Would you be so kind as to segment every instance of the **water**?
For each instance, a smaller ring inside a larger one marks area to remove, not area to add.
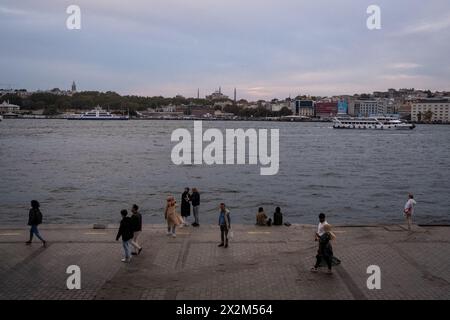
[[[270,215],[276,206],[280,206],[290,223],[316,223],[318,213],[325,212],[330,222],[342,224],[395,223],[402,221],[402,210],[408,192],[413,192],[418,203],[415,221],[419,223],[450,223],[450,126],[419,125],[415,130],[402,132],[342,130],[333,130],[328,123],[230,122],[203,122],[204,129],[211,127],[220,129],[231,128],[280,128],[280,172],[275,176],[261,176],[257,165],[227,166],[177,166],[171,163],[170,155],[173,144],[169,138],[174,129],[184,127],[193,132],[193,121],[130,121],[102,122],[51,120],[5,120],[0,123],[0,225],[26,225],[30,199],[39,199],[46,223],[116,223],[120,218],[119,212],[123,208],[130,209],[133,203],[139,204],[146,223],[163,223],[163,208],[167,195],[174,194],[179,202],[184,186],[197,187],[201,193],[200,223],[217,223],[217,205],[222,201],[229,205],[234,223],[253,224],[258,206],[263,206]]]

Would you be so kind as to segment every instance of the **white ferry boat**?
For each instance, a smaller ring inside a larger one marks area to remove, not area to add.
[[[73,115],[68,117],[67,119],[70,120],[128,120],[130,116],[120,116],[114,115],[109,112],[102,109],[101,107],[97,106],[96,108],[90,111],[84,113],[80,115]]]
[[[0,121],[4,120],[3,119],[3,117],[4,116],[0,115]]]
[[[333,118],[333,128],[338,129],[366,129],[389,130],[411,130],[415,128],[415,124],[409,124],[404,122],[394,117],[379,116],[375,117],[359,117],[355,118],[349,117],[337,117]]]

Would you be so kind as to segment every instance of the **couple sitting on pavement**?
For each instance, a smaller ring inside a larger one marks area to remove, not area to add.
[[[272,219],[267,217],[262,207],[260,207],[256,216],[256,225],[263,226],[271,226],[272,224]],[[280,207],[277,207],[274,213],[274,216],[273,225],[282,225],[282,215]]]

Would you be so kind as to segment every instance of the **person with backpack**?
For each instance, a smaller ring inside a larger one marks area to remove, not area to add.
[[[40,205],[38,201],[36,200],[32,200],[31,203],[31,207],[29,211],[29,215],[28,224],[31,228],[30,229],[30,236],[29,241],[26,242],[27,246],[31,244],[33,239],[33,235],[37,235],[35,236],[42,241],[44,247],[46,247],[47,242],[42,238],[39,232],[38,227],[42,222],[43,218],[42,214],[40,210]]]

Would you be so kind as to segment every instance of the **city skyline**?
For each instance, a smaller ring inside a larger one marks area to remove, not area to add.
[[[212,3],[200,0],[187,3],[179,1],[133,1],[129,7],[117,1],[78,1],[81,11],[81,30],[68,30],[65,25],[67,3],[52,1],[23,1],[19,3],[7,0],[0,5],[0,29],[5,45],[0,55],[0,87],[8,85],[29,90],[45,90],[56,87],[63,89],[74,79],[81,90],[115,91],[122,95],[163,96],[197,96],[199,87],[201,98],[220,87],[231,97],[236,86],[238,98],[253,100],[279,98],[301,94],[326,96],[384,91],[388,88],[416,88],[444,91],[450,90],[450,68],[448,61],[450,46],[446,38],[450,28],[450,4],[446,1],[434,1],[432,7],[419,1],[376,1],[381,8],[382,26],[381,30],[368,30],[366,25],[368,1],[349,0],[338,4],[329,1],[309,2],[304,1],[258,2],[216,1]]]

